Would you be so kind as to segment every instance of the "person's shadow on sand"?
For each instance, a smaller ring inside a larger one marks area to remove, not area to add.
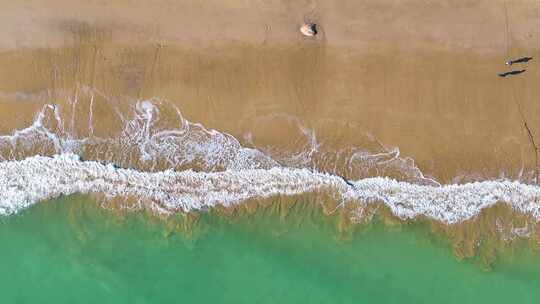
[[[498,74],[498,76],[502,77],[506,77],[508,76],[520,74],[526,71],[525,69],[521,70],[517,70],[501,73]]]

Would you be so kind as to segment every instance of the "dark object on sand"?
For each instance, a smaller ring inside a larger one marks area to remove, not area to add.
[[[353,188],[356,188],[354,184],[349,181],[349,180],[344,177],[340,175],[337,175],[343,179],[345,183]]]
[[[532,57],[523,57],[513,60],[509,60],[504,63],[509,66],[516,63],[526,63],[534,58]]]
[[[498,74],[498,76],[503,77],[507,77],[507,76],[520,74],[526,71],[525,69],[521,70],[517,70],[501,73]]]
[[[311,37],[317,35],[318,31],[317,30],[317,24],[313,23],[305,23],[300,29],[300,30],[303,35]]]

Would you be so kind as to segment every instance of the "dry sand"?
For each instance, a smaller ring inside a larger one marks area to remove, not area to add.
[[[523,122],[528,126],[535,143],[540,144],[539,95],[540,1],[507,1],[508,36],[504,1],[393,1],[389,0],[297,1],[248,0],[196,1],[66,1],[3,1],[0,16],[0,132],[5,133],[30,125],[36,112],[44,102],[67,103],[58,92],[71,91],[75,97],[82,87],[92,87],[106,95],[136,99],[158,97],[173,100],[188,119],[241,138],[250,132],[258,144],[292,150],[297,136],[277,120],[261,127],[263,120],[285,114],[296,117],[314,131],[327,150],[371,144],[374,138],[389,147],[398,146],[402,156],[412,157],[423,172],[445,182],[506,175],[518,179],[520,171],[535,170],[535,151]],[[535,57],[523,75],[502,79],[496,73],[507,70],[504,63],[508,55],[515,57],[526,55]],[[101,121],[95,132],[111,132],[116,124],[104,108],[93,113]],[[321,33],[313,38],[302,36],[298,29],[306,21],[317,22]],[[77,120],[89,114],[81,103]],[[74,126],[73,132],[85,133]]]

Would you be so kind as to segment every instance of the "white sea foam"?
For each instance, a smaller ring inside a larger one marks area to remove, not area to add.
[[[229,134],[206,128],[200,124],[191,122],[183,118],[178,108],[169,102],[157,99],[135,102],[127,118],[116,109],[112,110],[123,123],[122,130],[112,131],[110,136],[100,137],[94,135],[95,127],[93,108],[95,103],[95,91],[87,89],[89,108],[87,137],[75,135],[75,107],[82,102],[83,96],[65,97],[71,102],[70,117],[67,121],[61,107],[55,104],[47,104],[37,113],[34,121],[29,127],[19,130],[15,130],[12,134],[0,136],[0,160],[22,159],[35,155],[52,155],[66,153],[75,153],[87,159],[116,164],[122,167],[131,167],[142,170],[149,171],[168,169],[184,170],[190,168],[207,171],[218,171],[230,169],[265,168],[280,166],[277,162],[257,149],[243,147],[238,140]],[[166,122],[161,121],[162,111],[170,116]]]
[[[313,128],[309,127],[307,123],[294,115],[283,113],[274,113],[267,115],[251,117],[252,123],[251,128],[244,135],[246,143],[274,159],[284,166],[298,168],[309,168],[318,171],[347,176],[351,178],[363,178],[373,176],[388,176],[401,180],[411,181],[415,183],[433,185],[440,185],[437,181],[423,174],[412,158],[400,156],[399,147],[387,147],[382,143],[370,132],[356,132],[355,137],[356,144],[352,145],[345,143],[328,143],[333,138],[320,138]],[[257,141],[257,130],[263,130],[261,138],[265,138],[267,128],[282,128],[286,125],[289,140],[282,143],[277,147],[273,145],[266,145]],[[338,120],[325,119],[320,129],[351,129],[350,125]]]
[[[349,185],[340,177],[311,171],[306,169],[284,168],[228,170],[221,172],[195,172],[190,170],[179,172],[170,170],[159,172],[142,172],[131,169],[122,169],[92,161],[82,161],[75,154],[62,154],[51,157],[35,156],[18,161],[0,162],[0,214],[5,215],[13,214],[39,201],[75,193],[101,193],[109,197],[135,197],[156,203],[155,207],[166,212],[188,211],[210,208],[218,205],[231,206],[255,198],[269,198],[279,195],[296,195],[308,193],[326,193],[344,202],[359,204],[383,202],[400,218],[408,219],[423,215],[450,225],[474,217],[483,209],[499,202],[504,202],[516,209],[540,219],[540,187],[511,181],[489,181],[458,185],[434,186],[413,184],[380,177],[363,179],[353,182],[354,187]]]
[[[156,171],[170,169],[180,171],[191,169],[210,172],[234,169],[268,169],[274,167],[310,168],[314,170],[355,178],[374,176],[388,176],[417,183],[437,185],[436,181],[424,176],[412,159],[400,156],[398,147],[387,148],[373,136],[364,136],[365,146],[347,146],[336,148],[317,137],[315,130],[308,127],[304,121],[289,114],[280,113],[256,118],[256,126],[262,130],[286,124],[296,135],[288,134],[288,145],[279,147],[253,142],[251,134],[247,137],[249,146],[244,146],[233,135],[206,128],[201,124],[188,121],[174,104],[166,100],[155,98],[135,102],[115,99],[92,88],[81,86],[72,97],[71,92],[57,92],[67,104],[47,104],[36,114],[34,122],[28,127],[0,137],[0,160],[20,160],[33,155],[52,155],[66,153],[74,153],[86,160],[93,160],[142,171]],[[95,110],[111,115],[108,119],[118,121],[117,129],[107,129],[105,133],[101,126],[106,118],[95,115]],[[127,109],[119,110],[118,104],[131,104]]]
[[[270,116],[257,123],[275,120],[278,125],[287,124],[298,129],[299,139],[290,151],[258,146],[252,141],[252,135],[247,136],[253,148],[244,147],[231,135],[206,128],[200,124],[189,122],[172,103],[158,99],[134,102],[130,113],[124,113],[113,106],[119,103],[93,89],[82,87],[75,96],[65,96],[70,105],[68,111],[55,104],[46,104],[29,127],[0,137],[0,211],[0,215],[13,214],[39,201],[76,193],[98,193],[110,197],[134,197],[151,204],[156,210],[164,212],[188,211],[210,208],[219,204],[229,206],[242,203],[249,199],[264,199],[279,195],[299,195],[311,193],[322,193],[339,203],[368,204],[374,202],[383,202],[399,217],[406,219],[423,215],[448,224],[459,222],[475,216],[483,209],[499,202],[507,203],[516,209],[540,219],[539,205],[540,187],[514,181],[502,180],[442,186],[436,181],[424,176],[412,159],[400,156],[398,148],[387,148],[374,137],[369,135],[365,142],[373,146],[366,150],[362,147],[345,147],[336,152],[326,145],[300,119],[287,115]],[[98,132],[100,125],[94,112],[100,100],[108,103],[100,105],[101,113],[107,108],[123,126],[115,133]],[[83,120],[74,116],[80,106],[88,102],[88,117]],[[86,134],[78,133],[75,121],[88,123]],[[338,173],[359,179],[349,185]],[[388,177],[373,177],[372,170],[377,175],[398,177],[399,181]]]

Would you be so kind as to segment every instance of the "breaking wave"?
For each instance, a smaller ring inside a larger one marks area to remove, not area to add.
[[[132,197],[151,202],[154,209],[164,213],[205,209],[221,205],[229,207],[250,199],[262,199],[280,195],[295,195],[313,193],[326,194],[344,203],[366,204],[380,202],[386,204],[397,217],[408,219],[423,215],[450,225],[465,220],[478,214],[481,210],[498,202],[506,202],[515,209],[540,219],[540,204],[536,203],[540,196],[540,187],[509,181],[489,181],[458,185],[436,186],[418,185],[382,177],[368,178],[350,182],[333,175],[302,169],[277,167],[269,169],[245,169],[216,172],[196,172],[189,170],[180,172],[169,170],[158,172],[141,172],[131,169],[124,169],[91,161],[82,161],[75,154],[64,154],[51,157],[35,156],[19,161],[8,161],[0,163],[0,215],[12,214],[39,201],[73,193],[99,193],[109,197]]]
[[[366,147],[349,146],[334,150],[323,141],[319,141],[314,131],[298,118],[283,114],[258,118],[257,124],[262,125],[271,122],[297,131],[299,137],[289,146],[278,147],[257,143],[257,132],[248,132],[242,142],[231,135],[206,128],[200,124],[187,121],[176,106],[166,100],[154,99],[127,104],[128,110],[120,108],[123,103],[88,87],[80,87],[74,97],[66,93],[67,105],[45,104],[29,127],[0,137],[0,216],[13,214],[39,201],[75,193],[101,194],[108,198],[135,198],[158,212],[168,213],[206,209],[218,205],[233,206],[248,200],[315,193],[336,200],[338,206],[353,204],[364,206],[374,203],[383,203],[397,216],[403,219],[425,216],[447,224],[457,223],[472,218],[482,210],[499,202],[506,203],[516,210],[540,219],[540,187],[515,181],[501,180],[452,185],[440,185],[437,181],[423,175],[412,159],[401,157],[398,148],[387,148],[371,134],[365,135]]]

